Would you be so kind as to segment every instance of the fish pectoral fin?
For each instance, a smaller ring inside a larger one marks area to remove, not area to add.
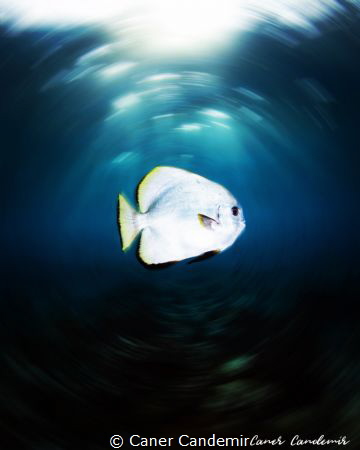
[[[214,251],[209,251],[202,254],[189,261],[188,264],[190,264],[198,262],[211,258],[221,252],[219,251],[221,250],[212,250]]]
[[[198,214],[198,217],[201,225],[208,229],[213,229],[218,223],[216,220],[211,218],[207,216],[202,214]]]

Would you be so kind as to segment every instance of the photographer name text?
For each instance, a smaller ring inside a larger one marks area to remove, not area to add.
[[[133,447],[169,447],[173,446],[192,447],[226,447],[275,446],[282,446],[285,444],[295,447],[307,446],[311,445],[315,447],[338,446],[346,446],[351,442],[345,435],[338,438],[328,438],[323,435],[313,438],[304,438],[299,435],[295,435],[289,439],[286,439],[281,436],[274,438],[265,438],[255,435],[251,437],[247,437],[240,435],[237,437],[218,437],[214,434],[210,437],[192,437],[186,434],[183,434],[177,437],[145,437],[135,434],[125,440],[119,435],[112,436],[110,440],[110,445],[113,449],[122,447],[124,443]]]

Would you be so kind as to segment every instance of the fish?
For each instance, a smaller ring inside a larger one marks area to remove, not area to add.
[[[218,254],[232,245],[245,228],[245,222],[242,208],[232,194],[224,187],[204,177],[184,169],[168,166],[157,166],[145,175],[139,183],[136,191],[137,209],[133,207],[123,194],[118,195],[118,220],[122,249],[125,253],[140,234],[137,255],[141,263],[148,267],[158,268],[190,258],[196,258],[189,262],[194,262]]]

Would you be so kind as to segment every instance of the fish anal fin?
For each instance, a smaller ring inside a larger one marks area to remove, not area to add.
[[[202,214],[198,214],[198,217],[201,225],[205,227],[207,229],[213,229],[214,227],[214,226],[218,225],[218,222],[214,219]]]
[[[213,250],[204,253],[196,257],[187,263],[190,264],[198,262],[211,258],[221,252],[219,251],[221,250]]]
[[[138,252],[137,252],[136,256],[141,265],[148,270],[162,270],[173,266],[179,262],[177,261],[172,261],[164,263],[154,264],[149,264],[142,260],[141,257]]]
[[[151,227],[146,227],[142,231],[138,247],[137,256],[140,262],[146,267],[151,269],[164,268],[176,263],[182,258],[177,248],[171,248],[169,241],[166,236]]]

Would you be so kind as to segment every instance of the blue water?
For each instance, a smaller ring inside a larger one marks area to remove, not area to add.
[[[321,24],[318,36],[309,38],[284,29],[296,44],[260,30],[246,32],[219,53],[196,56],[139,57],[131,69],[109,77],[100,72],[115,63],[132,61],[127,51],[94,56],[90,52],[108,43],[107,37],[96,28],[42,29],[12,33],[5,24],[1,29],[0,48],[1,101],[0,112],[2,219],[4,293],[0,318],[2,343],[4,423],[14,442],[22,442],[16,425],[25,417],[31,448],[76,448],[88,428],[96,424],[93,438],[87,437],[87,448],[102,448],[114,432],[170,436],[190,432],[204,436],[216,432],[225,436],[256,432],[266,436],[293,433],[347,435],[355,442],[359,435],[351,400],[360,374],[355,368],[360,338],[356,318],[358,296],[359,114],[360,93],[359,22],[355,14]],[[197,264],[182,263],[161,271],[147,271],[136,259],[136,246],[122,254],[116,219],[117,196],[121,192],[134,201],[137,182],[156,165],[169,165],[191,170],[227,187],[242,204],[247,227],[232,247],[220,255]],[[58,413],[51,408],[57,402]]]

